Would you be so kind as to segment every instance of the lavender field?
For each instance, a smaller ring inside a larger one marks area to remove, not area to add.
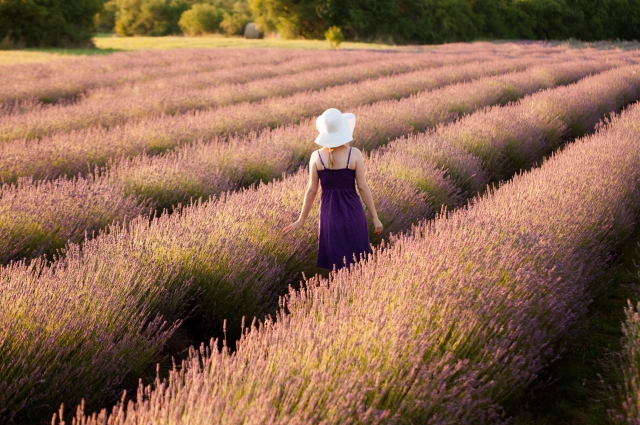
[[[507,405],[518,401],[547,366],[561,354],[568,334],[584,316],[611,250],[626,242],[640,214],[640,51],[580,49],[542,44],[448,44],[426,51],[282,51],[274,49],[152,51],[0,67],[0,138],[0,423],[156,424],[269,423],[497,423],[508,420]],[[283,235],[281,230],[298,217],[308,177],[307,161],[315,146],[315,117],[331,106],[357,115],[353,145],[364,152],[367,177],[385,232],[370,236],[374,254],[350,269],[329,273],[316,269],[318,202],[301,232]],[[629,375],[629,402],[611,417],[638,417],[638,360]],[[638,338],[631,309],[627,326],[632,359]]]

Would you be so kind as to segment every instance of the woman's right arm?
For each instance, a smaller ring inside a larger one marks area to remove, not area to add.
[[[356,149],[356,169],[355,167],[356,175],[356,183],[361,197],[371,215],[374,226],[374,234],[380,234],[384,227],[378,218],[371,191],[366,181],[365,174],[363,157],[360,151]]]
[[[318,153],[313,152],[310,159],[309,166],[309,181],[300,215],[297,221],[283,229],[284,235],[290,231],[295,231],[302,227],[311,210],[313,204],[315,200],[319,185],[319,180],[318,171],[315,164],[315,157]]]

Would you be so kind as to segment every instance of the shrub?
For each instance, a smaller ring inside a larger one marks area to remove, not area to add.
[[[247,3],[240,1],[236,1],[233,6],[233,9],[224,13],[224,17],[220,25],[221,28],[226,35],[243,35],[246,25],[252,21],[252,18]]]
[[[305,38],[321,38],[326,28],[326,24],[333,24],[332,21],[325,19],[326,17],[318,15],[317,11],[321,9],[326,9],[327,7],[316,0],[303,2],[290,0],[249,0],[249,4],[252,13],[259,28],[266,33],[276,30],[280,36],[286,39]]]
[[[115,31],[122,36],[146,35],[155,36],[162,36],[181,32],[178,23],[179,19],[183,12],[189,8],[190,5],[180,0],[117,0],[120,5],[116,14]]]
[[[222,12],[213,6],[208,4],[195,4],[188,10],[182,13],[181,17],[178,24],[182,31],[184,33],[188,35],[198,35],[217,32],[219,28],[222,17]]]
[[[331,48],[338,48],[340,44],[344,41],[344,36],[340,28],[336,26],[332,26],[327,29],[324,35],[326,40],[329,41]]]
[[[116,17],[116,13],[118,10],[118,4],[117,0],[110,0],[104,4],[103,10],[95,16],[94,21],[98,32],[106,33],[110,33],[114,31]]]
[[[63,1],[51,0],[0,0],[0,38],[5,46],[50,47],[88,47],[92,45],[91,39],[95,32],[94,16],[102,9],[102,2],[98,0],[67,0]]]

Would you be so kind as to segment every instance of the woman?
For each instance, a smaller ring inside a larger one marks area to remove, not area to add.
[[[355,126],[355,116],[349,113],[343,114],[337,109],[332,108],[325,111],[315,122],[320,133],[314,142],[324,147],[312,153],[309,165],[309,182],[299,219],[284,229],[284,233],[301,229],[311,209],[317,193],[319,180],[322,188],[319,227],[318,255],[316,266],[331,270],[334,265],[339,269],[354,263],[354,253],[357,258],[371,252],[366,218],[364,210],[356,189],[356,184],[364,202],[372,217],[376,235],[381,233],[384,227],[378,218],[371,193],[366,181],[362,153],[356,148],[349,147],[345,144],[353,140],[352,134]]]

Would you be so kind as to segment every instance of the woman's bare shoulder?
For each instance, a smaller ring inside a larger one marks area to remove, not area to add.
[[[356,157],[362,157],[362,152],[356,147],[352,147],[352,155]]]
[[[320,161],[319,156],[319,152],[316,150],[311,153],[309,161],[309,166],[315,168],[315,169],[319,169],[319,163]]]

